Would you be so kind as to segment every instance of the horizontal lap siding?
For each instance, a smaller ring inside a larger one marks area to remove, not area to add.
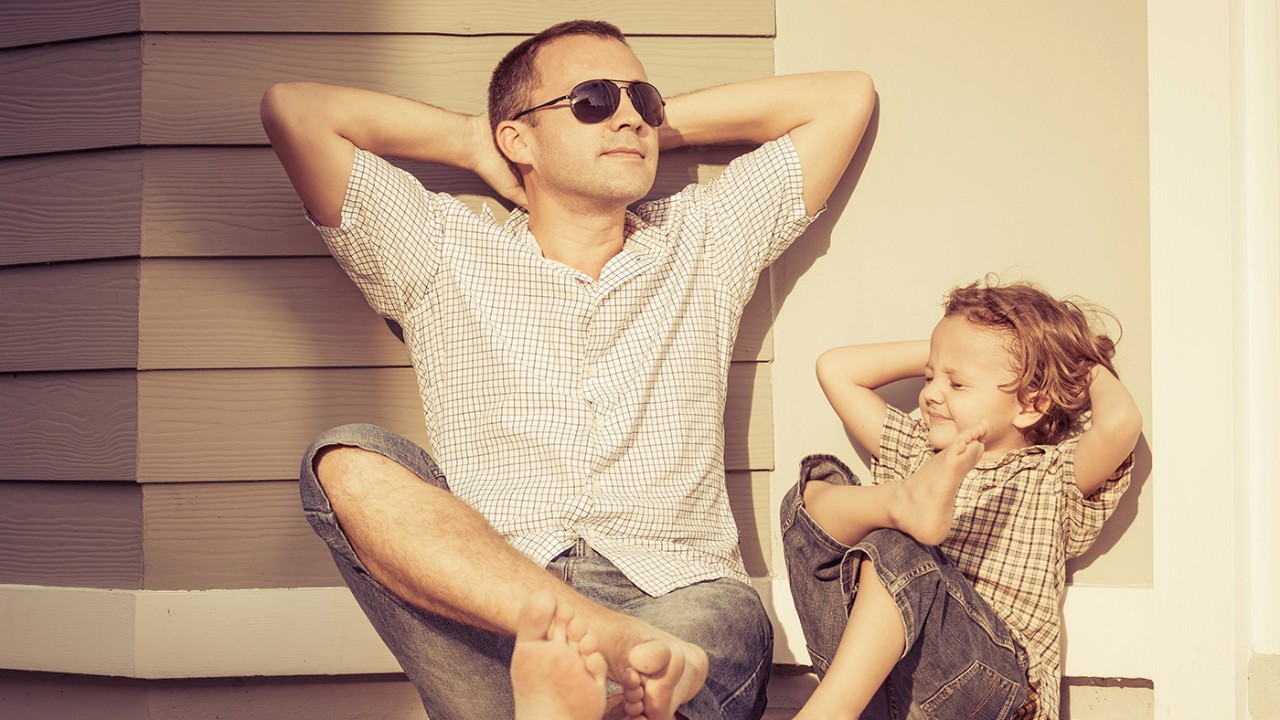
[[[194,260],[149,260],[143,262],[138,360],[141,369],[381,366],[408,366],[408,353],[332,258],[302,258]],[[762,283],[745,313],[733,357],[738,360],[769,359],[769,289]]]
[[[149,147],[0,159],[0,244],[0,266],[131,256],[175,257],[328,256],[322,240],[305,219],[301,205],[270,147]],[[666,196],[692,182],[707,181],[745,148],[716,148],[668,153],[662,158],[650,198]],[[426,187],[458,197],[477,212],[487,203],[500,220],[507,212],[495,194],[472,173],[446,167],[393,159],[420,179]]]
[[[139,406],[137,479],[141,482],[178,482],[235,480],[275,480],[296,477],[299,454],[320,431],[349,422],[373,422],[429,447],[412,369],[408,368],[261,369],[141,372],[138,377]],[[737,362],[731,368],[726,414],[726,466],[732,470],[771,469],[773,440],[769,365]]]
[[[136,145],[139,141],[141,113],[142,39],[137,36],[128,36],[0,51],[0,112],[0,157],[83,149]]]
[[[129,483],[60,483],[16,482],[0,483],[0,584],[159,590],[184,590],[321,587],[343,584],[324,543],[314,534],[301,512],[296,480],[251,482]],[[742,534],[741,549],[748,572],[755,577],[768,575],[768,526],[770,515],[766,473],[730,472],[727,479],[733,513]]]
[[[7,0],[0,4],[0,48],[135,32],[170,32],[359,34],[530,35],[554,23],[574,16],[564,3],[530,3],[519,0],[493,0],[482,3],[426,2],[419,0],[379,0],[367,3],[332,0],[309,2],[263,2],[256,0]],[[771,1],[706,0],[692,5],[682,0],[654,0],[644,5],[612,0],[590,3],[579,15],[610,20],[629,35],[747,36],[766,37],[774,35],[774,10]]]
[[[325,2],[261,2],[257,0],[142,0],[145,30],[251,32],[348,33],[375,34],[397,33],[475,35],[486,34],[518,35],[532,34],[557,22],[578,17],[608,19],[629,35],[714,35],[773,36],[774,32],[773,2],[726,0],[703,0],[695,4],[679,0],[653,0],[643,5],[615,0],[596,1],[589,3],[530,3],[524,0],[490,0],[482,3],[426,2],[419,0],[376,0],[364,3],[329,0]]]
[[[389,35],[382,36],[234,35],[185,34],[144,36],[146,66],[143,82],[142,142],[150,144],[233,144],[262,143],[265,138],[258,118],[258,104],[263,92],[272,82],[302,80],[352,85],[417,99],[460,112],[477,113],[484,111],[485,91],[493,66],[514,43],[514,38]],[[772,44],[765,38],[681,38],[637,38],[631,43],[646,66],[650,80],[669,95],[772,73]]]
[[[143,369],[178,369],[408,366],[407,352],[330,257],[194,260],[111,260],[0,269],[0,323],[7,341],[0,345],[0,372],[136,368]],[[743,315],[734,360],[762,360],[771,356],[768,284],[761,283]]]
[[[513,43],[513,38],[430,36],[147,34],[0,50],[0,96],[10,99],[0,107],[0,157],[142,144],[179,145],[261,144],[266,140],[258,119],[258,104],[264,90],[274,81],[303,80],[350,84],[422,100],[468,114],[483,111],[486,84],[493,65]],[[772,49],[768,39],[705,37],[640,37],[632,45],[646,63],[650,79],[668,95],[772,73]]]
[[[257,101],[269,83],[293,79],[342,83],[386,91],[465,112],[480,112],[491,66],[521,37],[563,18],[557,9],[504,2],[464,5],[395,0],[375,4],[154,1],[15,0],[0,6],[0,246],[0,482],[0,569],[0,583],[155,590],[320,587],[341,584],[327,552],[300,514],[295,476],[298,455],[315,433],[337,423],[378,421],[429,446],[406,353],[342,274],[309,224],[257,121]],[[662,0],[657,5],[595,4],[589,10],[622,26],[655,83],[668,95],[772,73],[773,4],[712,2],[693,6]],[[768,471],[773,464],[769,282],[765,278],[746,311],[734,356],[726,417],[727,484],[748,571],[756,577],[770,574]],[[713,177],[746,148],[697,148],[665,155],[650,198]],[[507,205],[471,173],[396,160],[432,189],[451,192],[477,211],[487,202],[501,218]],[[103,690],[133,709],[142,694],[192,698],[192,708],[211,706],[216,687],[153,686]],[[297,689],[285,682],[279,697],[320,696],[334,685]],[[0,716],[14,709],[11,695],[0,698]],[[265,682],[254,699],[278,692]]]
[[[66,480],[75,481],[135,481],[137,477],[138,378],[135,370],[57,373],[0,373],[0,481]]]
[[[141,231],[140,224],[143,199],[143,150],[139,148],[58,155],[0,159],[0,258],[0,266],[86,259],[135,256],[139,254]]]
[[[44,266],[0,268],[0,323],[4,340],[0,344],[0,371],[8,372],[77,369],[108,369],[137,367],[138,344],[139,261],[134,258],[87,263],[67,263]]]
[[[4,48],[133,32],[140,28],[141,0],[4,0],[0,5],[0,48]]]
[[[142,492],[140,486],[130,483],[66,483],[0,482],[0,584],[14,584],[137,589],[141,587],[143,572]]]

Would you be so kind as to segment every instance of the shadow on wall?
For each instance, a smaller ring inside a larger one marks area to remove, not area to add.
[[[826,210],[809,228],[801,239],[792,245],[786,252],[788,272],[785,278],[775,274],[774,297],[776,317],[799,278],[803,277],[816,260],[826,254],[830,247],[833,228],[843,215],[867,165],[878,134],[880,114],[880,97],[877,92],[876,101],[863,138],[846,171],[828,199]]]
[[[1113,514],[1104,525],[1098,537],[1088,551],[1068,563],[1066,581],[1071,584],[1074,572],[1088,568],[1096,560],[1110,551],[1135,522],[1139,516],[1139,499],[1144,492],[1151,475],[1152,463],[1151,449],[1145,433],[1140,437],[1134,452],[1134,464],[1130,487],[1125,493]]]

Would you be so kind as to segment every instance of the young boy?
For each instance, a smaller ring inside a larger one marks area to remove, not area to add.
[[[825,455],[803,460],[800,480],[783,501],[782,528],[792,589],[815,669],[823,680],[796,718],[1057,718],[1059,712],[1060,620],[1066,560],[1087,550],[1127,487],[1142,418],[1132,398],[1114,374],[1112,340],[1094,331],[1078,305],[1056,300],[1032,285],[982,286],[977,283],[953,290],[930,340],[837,348],[821,355],[816,368],[824,392],[854,440],[875,456],[872,484],[863,486],[840,461]],[[874,390],[892,382],[923,375],[919,421],[888,405]],[[1086,410],[1092,417],[1080,432]]]

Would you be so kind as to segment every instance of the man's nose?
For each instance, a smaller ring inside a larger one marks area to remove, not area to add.
[[[634,106],[631,100],[630,95],[626,88],[622,88],[618,108],[610,119],[611,125],[616,129],[621,129],[625,127],[630,127],[637,128],[644,123],[638,111]]]

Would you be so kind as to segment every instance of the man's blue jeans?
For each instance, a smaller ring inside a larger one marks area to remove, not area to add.
[[[343,533],[313,470],[316,454],[331,446],[353,446],[381,454],[408,468],[426,482],[447,490],[447,481],[430,456],[415,443],[377,426],[361,424],[338,427],[319,436],[305,454],[300,472],[302,502],[308,521],[329,547],[342,576],[374,626],[420,694],[431,720],[499,720],[513,717],[514,708],[508,668],[515,640],[438,616],[405,603],[370,576]],[[710,660],[708,678],[702,690],[678,710],[685,718],[727,720],[761,717],[766,706],[765,692],[772,664],[772,627],[756,590],[732,578],[703,582],[654,598],[635,588],[613,564],[580,541],[546,567],[586,597],[602,605],[638,617],[653,626],[704,648]],[[481,585],[490,579],[474,578]]]
[[[813,665],[820,678],[825,674],[841,640],[857,590],[862,559],[867,557],[900,609],[907,643],[905,652],[862,716],[863,720],[903,720],[1000,719],[1012,717],[1028,696],[1026,655],[1003,623],[937,547],[924,546],[896,530],[875,530],[853,548],[840,544],[816,524],[803,508],[803,489],[809,479],[841,484],[860,484],[851,471],[835,457],[816,455],[802,460],[800,481],[784,497],[781,512],[783,543],[793,596]]]

